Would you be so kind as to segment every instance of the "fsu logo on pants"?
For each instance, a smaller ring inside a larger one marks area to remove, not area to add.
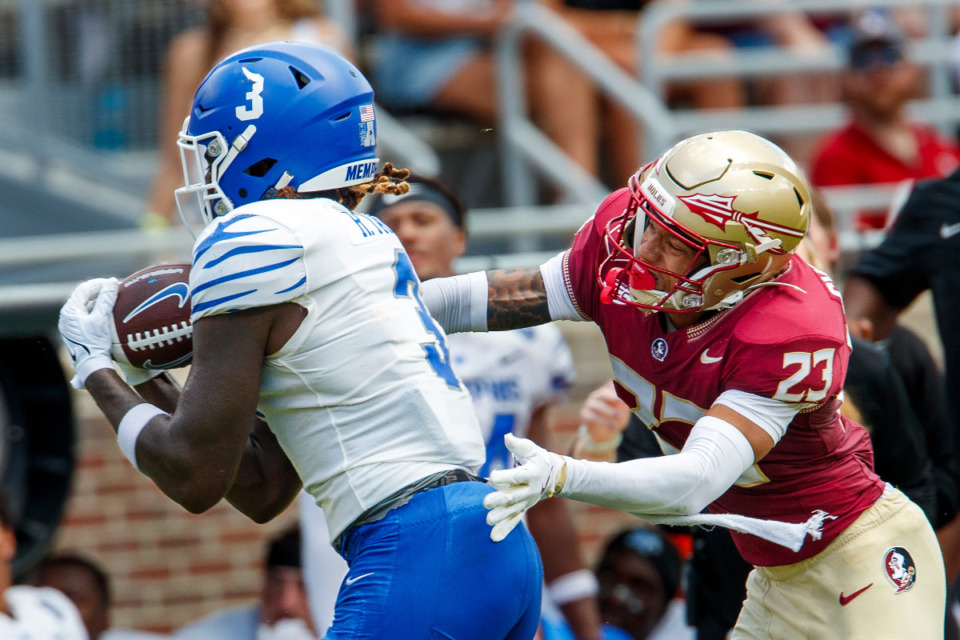
[[[884,555],[883,563],[885,572],[888,579],[896,588],[895,593],[902,593],[908,590],[914,585],[916,578],[916,569],[914,561],[909,552],[904,547],[894,547],[887,550]]]

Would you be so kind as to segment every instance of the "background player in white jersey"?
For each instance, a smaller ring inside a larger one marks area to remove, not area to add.
[[[0,638],[7,640],[88,640],[88,635],[76,606],[61,592],[49,587],[13,586],[12,563],[17,547],[13,517],[4,491],[0,486]]]
[[[179,199],[198,198],[207,224],[195,243],[191,276],[194,363],[181,393],[165,375],[131,389],[117,376],[110,358],[109,322],[117,283],[105,278],[81,284],[61,310],[60,327],[79,377],[117,431],[121,449],[162,491],[192,512],[203,512],[224,498],[256,521],[267,521],[286,507],[303,485],[326,512],[333,544],[351,567],[336,604],[336,619],[326,638],[385,638],[530,639],[536,629],[542,571],[534,540],[525,532],[503,548],[489,541],[481,499],[492,490],[473,475],[483,461],[483,443],[467,392],[451,370],[444,336],[420,303],[417,276],[397,237],[378,219],[351,212],[369,190],[403,191],[406,172],[377,168],[373,91],[358,70],[339,55],[317,46],[288,42],[260,45],[237,52],[218,64],[200,85],[179,140],[187,175],[206,177],[177,191]]]

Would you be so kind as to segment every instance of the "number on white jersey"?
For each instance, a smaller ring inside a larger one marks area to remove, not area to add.
[[[507,448],[504,439],[505,435],[513,432],[517,419],[515,414],[496,414],[487,447],[486,461],[477,474],[481,477],[488,477],[491,471],[508,468],[511,454]]]
[[[419,295],[419,281],[408,255],[402,251],[398,251],[394,266],[397,276],[395,295],[411,298],[416,304],[418,313],[426,331],[432,338],[431,342],[420,343],[426,354],[427,360],[435,372],[452,388],[460,388],[460,382],[450,365],[450,358],[444,335],[426,309]]]

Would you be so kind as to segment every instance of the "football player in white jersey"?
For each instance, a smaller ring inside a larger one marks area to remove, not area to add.
[[[0,487],[0,637],[4,640],[88,640],[88,635],[76,606],[61,592],[49,587],[13,586],[12,563],[17,547],[13,518],[4,491]]]
[[[447,339],[453,370],[470,392],[487,448],[486,460],[479,474],[484,477],[492,470],[509,467],[513,462],[502,437],[508,432],[546,445],[548,408],[572,385],[574,374],[572,356],[559,328],[552,324],[512,332],[451,334]],[[368,213],[384,221],[399,237],[419,277],[425,280],[453,275],[453,262],[466,250],[465,209],[459,198],[437,180],[412,174],[407,179],[411,191],[401,195],[377,195],[363,203]],[[560,605],[577,638],[599,638],[599,612],[594,596],[598,587],[593,573],[587,570],[580,557],[578,540],[564,501],[548,501],[529,512],[528,523],[541,551],[551,604]],[[339,558],[318,548],[316,535],[305,537],[305,575],[316,617],[323,619],[324,601],[330,599],[329,577],[338,575]],[[300,519],[306,531],[322,527],[322,515],[304,499]]]
[[[335,621],[325,638],[389,638],[526,639],[533,636],[539,615],[542,568],[533,539],[527,533],[505,548],[490,543],[482,500],[492,490],[474,475],[484,460],[483,442],[468,393],[451,368],[444,335],[420,303],[418,278],[397,236],[378,219],[351,211],[368,191],[404,192],[406,172],[378,168],[373,90],[358,70],[341,56],[315,45],[288,42],[259,45],[237,52],[218,64],[201,83],[179,139],[188,184],[177,192],[181,203],[193,196],[208,223],[194,245],[191,277],[194,362],[181,393],[166,374],[131,388],[120,379],[110,358],[109,324],[117,283],[104,278],[81,284],[61,311],[60,331],[73,357],[77,375],[117,430],[121,451],[169,496],[192,512],[203,512],[224,498],[256,521],[267,521],[285,508],[303,486],[326,512],[332,543],[351,567],[338,596]]]

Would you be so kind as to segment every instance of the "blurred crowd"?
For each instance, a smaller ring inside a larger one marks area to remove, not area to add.
[[[494,44],[516,12],[517,0],[357,0],[352,7],[356,20],[345,29],[320,0],[154,0],[134,10],[112,0],[59,3],[47,11],[52,34],[46,78],[81,88],[72,113],[56,113],[63,122],[82,116],[93,122],[63,132],[71,136],[92,127],[88,140],[106,150],[157,146],[159,167],[145,200],[143,222],[146,227],[178,221],[172,194],[181,177],[175,139],[196,86],[213,63],[229,52],[258,42],[289,39],[328,45],[356,63],[371,79],[380,109],[402,117],[412,114],[473,124],[471,131],[496,133],[500,101]],[[669,21],[640,51],[637,36],[652,3],[644,0],[531,0],[566,23],[568,37],[579,36],[618,69],[643,83],[644,54],[655,53],[658,61],[693,61],[729,71],[668,81],[662,96],[668,109],[735,113],[749,107],[846,106],[846,123],[836,130],[777,131],[774,123],[765,131],[804,167],[817,187],[892,183],[947,175],[960,160],[955,132],[932,126],[909,113],[909,102],[934,95],[929,50],[915,60],[913,46],[938,28],[954,34],[960,24],[960,9],[947,8],[947,25],[931,25],[927,6],[870,9],[868,3],[809,14],[784,8],[752,19],[680,18]],[[521,57],[528,114],[537,127],[575,164],[610,187],[619,186],[659,149],[644,148],[645,131],[632,114],[608,94],[576,64],[537,37],[524,38]],[[793,72],[738,72],[730,60],[756,52],[782,53],[798,62]],[[16,33],[0,30],[0,78],[19,69]],[[882,229],[886,212],[866,209],[857,216],[856,229]],[[839,70],[804,71],[806,62],[827,60],[838,51],[845,61]],[[699,0],[660,0],[657,7],[682,11]],[[562,196],[548,187],[539,194],[547,202]],[[871,158],[863,163],[850,158],[864,153]],[[158,93],[143,88],[158,80]],[[155,116],[155,123],[133,124]]]
[[[923,68],[910,58],[911,41],[927,33],[926,13],[919,9],[865,9],[813,15],[787,11],[752,20],[700,23],[684,19],[671,20],[649,48],[672,60],[694,55],[694,60],[721,62],[733,54],[774,47],[798,59],[826,57],[838,49],[846,60],[840,72],[723,75],[668,82],[665,98],[669,109],[732,110],[758,106],[846,105],[848,123],[840,130],[819,135],[787,133],[771,136],[809,170],[813,184],[824,187],[884,183],[947,175],[960,160],[960,149],[952,132],[945,133],[908,117],[907,103],[931,95]],[[226,53],[250,44],[275,39],[295,39],[330,46],[356,62],[370,76],[380,108],[399,115],[417,114],[476,123],[475,131],[496,131],[499,103],[494,41],[511,19],[516,4],[511,0],[371,0],[357,6],[358,32],[346,33],[312,0],[212,0],[204,5],[203,23],[172,38],[162,66],[162,106],[159,119],[159,169],[146,202],[144,223],[148,226],[177,220],[172,193],[181,176],[175,139],[196,84],[213,62]],[[622,184],[643,162],[643,130],[632,114],[607,95],[578,66],[537,38],[527,38],[522,49],[527,107],[534,124],[575,164],[613,188]],[[636,40],[648,1],[539,0],[621,70],[639,79],[643,61]],[[884,212],[864,212],[857,221],[858,228],[883,228]],[[871,161],[851,163],[850,156],[869,152]],[[542,196],[548,201],[558,196],[548,188]]]

